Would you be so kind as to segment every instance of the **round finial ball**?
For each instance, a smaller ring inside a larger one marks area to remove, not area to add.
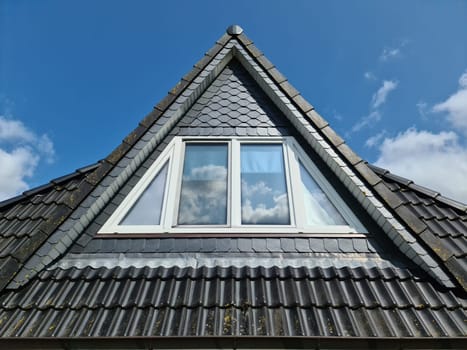
[[[232,25],[227,28],[227,33],[231,35],[238,35],[242,34],[243,30],[239,25]]]

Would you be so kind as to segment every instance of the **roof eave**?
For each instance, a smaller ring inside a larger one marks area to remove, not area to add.
[[[85,348],[107,348],[111,347],[120,348],[144,348],[148,349],[159,348],[173,349],[180,348],[223,348],[246,349],[258,348],[281,349],[291,348],[296,349],[340,349],[344,348],[349,349],[376,348],[380,349],[423,348],[437,349],[456,348],[461,349],[467,347],[467,337],[440,337],[436,338],[420,337],[362,337],[340,336],[318,336],[314,337],[296,336],[226,336],[160,336],[146,337],[136,336],[114,337],[52,337],[30,338],[0,338],[0,347],[11,349],[41,349],[45,348],[52,349]]]

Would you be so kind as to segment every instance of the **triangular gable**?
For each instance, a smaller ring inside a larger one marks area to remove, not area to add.
[[[170,132],[178,122],[231,61],[234,57],[257,83],[300,135],[328,166],[404,254],[444,285],[452,287],[453,283],[442,267],[418,241],[385,206],[390,203],[392,209],[415,234],[423,233],[424,227],[408,213],[399,207],[389,191],[382,186],[380,178],[375,175],[361,159],[354,155],[351,151],[326,123],[262,54],[243,33],[230,32],[220,39],[216,44],[194,68],[169,94],[141,124],[101,165],[91,177],[82,193],[91,192],[75,211],[69,220],[66,220],[27,263],[17,276],[11,287],[24,284],[30,278],[64,253],[103,208]],[[451,273],[456,274],[455,268]]]
[[[269,201],[272,206],[266,209],[265,201],[274,199],[264,193],[248,200],[256,203],[256,210],[242,206],[251,216],[250,224],[266,224],[272,220],[278,222],[276,214],[281,213],[287,216],[292,212],[293,226],[299,232],[306,232],[301,226],[313,227],[314,233],[333,232],[353,232],[348,223],[362,233],[366,231],[342,200],[324,178],[304,151],[298,152],[299,145],[292,141],[291,135],[297,134],[295,129],[275,106],[237,60],[233,59],[174,127],[170,134],[177,138],[177,142],[171,142],[167,148],[149,168],[142,178],[134,186],[131,180],[131,191],[127,196],[124,188],[111,202],[110,206],[119,205],[99,233],[138,233],[177,232],[173,227],[175,219],[172,214],[176,208],[166,206],[174,203],[168,197],[176,197],[176,188],[181,171],[179,138],[184,138],[189,144],[196,140],[219,140],[227,146],[233,146],[231,141],[241,142],[242,147],[248,147],[249,143],[263,139],[263,148],[272,146],[269,142],[275,142],[277,147],[282,148],[287,145],[287,153],[285,159],[288,180],[296,186],[289,187],[287,192],[296,204],[300,203],[305,204],[299,216],[306,216],[308,220],[298,220],[298,206],[292,206],[285,212],[278,202]],[[273,190],[264,184],[264,175],[254,184],[249,184],[252,189],[262,186],[272,194]],[[199,212],[201,209],[198,197],[196,208],[184,208],[183,213]],[[229,152],[235,154],[227,157],[231,161],[240,155],[236,153],[237,147],[232,147]],[[229,165],[226,169],[232,177],[232,182],[238,173]],[[209,228],[203,227],[191,231],[206,233]],[[269,228],[284,233],[284,228],[272,227],[270,223]],[[211,201],[218,201],[219,197],[210,195]],[[248,233],[256,230],[250,225]],[[297,178],[290,176],[293,169]],[[300,186],[304,191],[293,191]],[[119,198],[124,196],[125,200],[121,204]],[[210,208],[219,206],[206,203]],[[261,157],[255,160],[256,164],[261,161]],[[258,205],[261,197],[263,205]],[[229,215],[234,206],[229,207]],[[170,180],[165,182],[167,175]],[[229,221],[229,227],[234,223]],[[247,231],[244,225],[243,232]]]

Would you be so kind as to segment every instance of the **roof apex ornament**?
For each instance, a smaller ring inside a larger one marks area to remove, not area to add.
[[[227,28],[226,32],[231,35],[239,35],[243,33],[243,28],[238,25],[231,25]]]

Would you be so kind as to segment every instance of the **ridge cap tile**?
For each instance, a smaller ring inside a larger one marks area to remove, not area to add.
[[[389,179],[398,183],[408,186],[413,183],[413,181],[404,177],[389,172],[384,175],[384,176]]]
[[[411,182],[407,187],[418,192],[422,193],[422,194],[434,199],[440,195],[440,193],[424,186],[419,185],[414,182]]]
[[[390,172],[390,171],[386,169],[375,165],[367,162],[366,163],[373,171],[379,175],[384,176],[385,174]]]
[[[444,196],[440,194],[440,195],[436,197],[436,199],[444,204],[445,204],[465,212],[467,213],[467,204],[465,204],[461,202],[454,199],[449,198]]]

